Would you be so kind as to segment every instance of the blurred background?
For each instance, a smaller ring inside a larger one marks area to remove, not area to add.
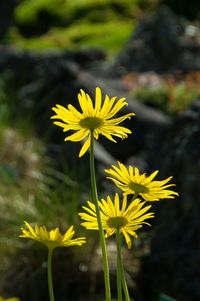
[[[164,200],[153,205],[156,216],[151,229],[143,229],[129,252],[124,245],[123,256],[130,293],[138,301],[200,301],[200,250],[199,246],[200,176],[200,2],[195,0],[19,0],[0,0],[0,180],[0,295],[6,297],[17,296],[23,301],[49,301],[46,278],[47,266],[46,259],[47,251],[44,247],[30,241],[23,241],[17,238],[24,220],[50,227],[58,226],[64,231],[69,225],[74,224],[78,235],[87,235],[88,243],[81,248],[57,249],[54,254],[53,266],[56,301],[102,301],[104,297],[103,274],[97,233],[87,232],[79,226],[80,220],[77,214],[86,200],[90,199],[89,167],[88,154],[78,160],[78,153],[81,146],[77,143],[64,143],[64,136],[61,130],[52,124],[49,117],[53,114],[51,107],[58,103],[64,105],[71,103],[77,106],[77,95],[81,87],[93,96],[96,86],[101,86],[104,95],[126,97],[129,105],[123,112],[135,112],[137,116],[123,124],[134,131],[130,137],[116,145],[101,138],[96,144],[95,151],[99,192],[101,197],[114,193],[115,188],[105,180],[104,170],[117,160],[129,165],[137,166],[141,171],[149,173],[159,168],[159,180],[171,175],[181,197],[174,200]],[[113,301],[116,297],[115,243],[108,239]]]

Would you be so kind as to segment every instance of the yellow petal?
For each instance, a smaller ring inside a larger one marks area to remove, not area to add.
[[[86,152],[90,146],[91,140],[90,134],[86,141],[83,145],[79,153],[79,158],[83,156]]]

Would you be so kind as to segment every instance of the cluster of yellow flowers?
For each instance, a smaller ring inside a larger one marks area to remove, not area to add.
[[[144,220],[155,217],[153,213],[146,213],[151,207],[151,205],[145,206],[147,201],[158,201],[162,199],[173,198],[179,194],[168,189],[175,184],[168,184],[172,177],[166,179],[161,181],[154,179],[159,171],[154,171],[151,175],[141,174],[137,167],[128,166],[128,168],[123,164],[117,161],[117,165],[114,165],[109,169],[104,170],[108,175],[108,179],[112,180],[115,185],[122,190],[123,194],[121,205],[118,193],[116,193],[113,201],[109,195],[106,200],[102,199],[99,204],[103,228],[106,232],[106,237],[113,235],[118,229],[122,232],[129,248],[131,245],[130,235],[136,237],[136,230],[142,227],[143,224],[148,224]],[[101,89],[97,86],[94,106],[90,96],[82,90],[78,95],[79,104],[82,112],[80,112],[70,104],[66,108],[60,105],[57,105],[51,109],[57,114],[51,117],[62,121],[54,121],[55,124],[63,128],[64,132],[71,131],[75,132],[65,138],[65,142],[69,140],[74,142],[85,141],[78,156],[83,156],[91,145],[91,137],[98,139],[100,134],[112,141],[116,142],[113,137],[114,136],[124,139],[132,131],[118,124],[136,114],[130,113],[120,117],[113,118],[126,104],[124,97],[116,101],[116,97],[109,98],[107,94],[102,105],[102,96]],[[84,237],[72,239],[74,233],[73,226],[68,229],[63,236],[57,228],[49,231],[44,227],[35,226],[35,229],[27,222],[25,222],[27,229],[22,228],[22,233],[20,237],[30,238],[38,241],[44,244],[50,248],[71,246],[76,245],[81,245],[86,242]],[[98,230],[98,225],[95,206],[92,202],[88,201],[88,207],[82,206],[87,213],[80,213],[79,215],[85,221],[81,224],[88,229]],[[132,201],[127,206],[127,195],[133,195]]]
[[[106,95],[103,102],[101,89],[97,86],[94,103],[89,95],[82,90],[78,95],[78,99],[81,111],[78,111],[75,107],[70,104],[66,108],[58,104],[52,108],[55,114],[51,119],[55,119],[54,124],[62,128],[64,132],[73,131],[64,140],[76,142],[83,141],[83,145],[79,153],[80,158],[90,149],[90,161],[92,196],[92,202],[88,201],[86,206],[82,207],[84,211],[78,214],[83,221],[81,225],[90,230],[99,230],[101,244],[104,261],[104,274],[106,290],[106,301],[111,300],[109,285],[109,276],[104,238],[116,234],[119,239],[123,235],[129,249],[132,244],[131,237],[137,237],[136,231],[145,224],[150,225],[146,220],[154,217],[154,213],[149,211],[151,205],[146,202],[158,201],[162,199],[171,199],[179,194],[169,189],[175,184],[168,184],[172,177],[162,180],[155,180],[158,170],[147,176],[145,173],[141,174],[137,167],[127,166],[119,162],[104,171],[108,177],[122,192],[121,196],[116,192],[113,198],[108,196],[104,199],[98,200],[95,176],[93,148],[93,141],[101,135],[116,143],[116,140],[112,137],[127,138],[131,131],[119,124],[126,119],[129,119],[136,114],[131,113],[118,117],[114,117],[123,107],[127,105],[124,98],[117,100]],[[27,222],[25,222],[26,228],[22,228],[22,233],[20,237],[33,239],[42,243],[47,246],[50,251],[57,247],[80,246],[86,242],[85,237],[73,238],[75,232],[72,226],[62,235],[58,227],[49,231],[43,226],[37,226],[33,227]],[[129,300],[127,293],[126,285],[122,267],[118,267],[118,275],[119,297],[120,295],[120,287],[123,283],[126,300]],[[52,285],[50,282],[50,301],[54,300]],[[121,265],[120,256],[118,253],[119,265]],[[120,242],[117,249],[120,250]]]

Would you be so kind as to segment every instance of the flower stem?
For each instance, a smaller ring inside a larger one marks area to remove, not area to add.
[[[127,285],[125,277],[124,269],[122,266],[122,283],[125,297],[125,301],[130,301],[130,299]]]
[[[120,246],[119,259],[119,263],[121,274],[121,279],[124,293],[125,299],[125,301],[130,301],[130,299],[127,285],[125,276],[124,269],[122,261],[121,251],[122,237],[121,233],[118,230],[118,236],[117,240],[119,241]]]
[[[48,251],[48,281],[49,293],[50,301],[54,301],[53,283],[52,282],[52,257],[53,249],[49,248]]]
[[[110,281],[109,272],[108,259],[107,255],[106,246],[102,224],[101,220],[100,211],[98,203],[98,198],[96,182],[95,170],[94,161],[94,142],[93,135],[91,132],[90,156],[90,166],[91,184],[92,194],[93,200],[95,204],[97,218],[98,224],[100,241],[101,245],[103,261],[104,269],[104,277],[105,287],[106,297],[106,301],[111,301]]]
[[[120,257],[121,259],[121,245],[122,241],[121,236],[119,231],[118,229],[116,234],[117,248],[117,287],[118,301],[122,301],[122,277],[121,262]]]

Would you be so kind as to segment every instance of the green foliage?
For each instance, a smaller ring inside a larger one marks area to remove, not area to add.
[[[75,169],[69,169],[66,165],[61,172],[52,167],[57,163],[51,162],[50,158],[46,156],[46,148],[43,142],[35,137],[32,120],[34,114],[33,109],[28,107],[17,95],[11,72],[6,72],[0,76],[0,142],[1,146],[0,151],[0,176],[1,180],[0,191],[0,255],[1,259],[0,276],[3,284],[4,275],[15,253],[20,248],[24,246],[24,242],[17,238],[24,220],[41,224],[49,227],[59,226],[64,230],[71,224],[75,225],[79,222],[77,212],[81,200],[89,196],[83,196],[82,180],[78,183]],[[79,176],[82,177],[84,172],[79,169]]]
[[[41,21],[42,17],[46,16],[51,16],[54,21],[58,26],[62,24],[68,24],[76,19],[83,20],[88,20],[96,22],[104,22],[109,20],[120,16],[124,17],[131,17],[133,14],[136,8],[137,1],[127,0],[122,1],[116,0],[78,0],[74,1],[64,0],[25,0],[18,5],[15,12],[16,22],[25,26],[31,25],[31,26],[35,25]]]
[[[200,90],[197,85],[193,85],[189,87],[184,83],[179,83],[171,86],[171,85],[164,84],[158,87],[139,87],[134,93],[135,97],[139,100],[151,106],[159,109],[169,114],[174,114],[185,109],[190,105],[192,101],[200,96]]]
[[[15,14],[15,27],[10,28],[6,38],[7,42],[18,46],[27,49],[47,50],[52,49],[65,49],[81,47],[103,47],[111,53],[118,51],[124,44],[133,30],[134,18],[137,14],[138,10],[138,0],[127,0],[123,1],[117,0],[66,0],[24,0],[16,7]]]
[[[1,259],[0,274],[1,281],[0,286],[0,290],[3,291],[4,285],[8,287],[6,283],[9,273],[17,273],[13,280],[13,283],[21,282],[21,277],[17,277],[19,271],[14,271],[19,268],[18,261],[21,261],[20,273],[24,274],[23,279],[26,279],[25,273],[26,269],[24,263],[24,259],[32,262],[34,256],[30,249],[38,250],[38,254],[35,261],[39,264],[41,262],[43,254],[41,246],[37,246],[32,242],[23,240],[18,237],[22,225],[24,220],[41,225],[45,225],[49,229],[59,226],[63,233],[71,224],[75,225],[76,233],[83,231],[79,225],[80,221],[77,213],[80,205],[80,200],[83,200],[89,196],[83,196],[83,186],[72,178],[74,170],[66,170],[66,174],[54,170],[51,163],[45,154],[45,149],[43,144],[39,140],[32,137],[28,139],[22,135],[18,130],[10,129],[1,128],[0,144],[1,142],[0,157],[0,176],[1,180],[0,193],[0,255]],[[33,272],[30,277],[35,277]],[[16,261],[16,255],[19,260]]]
[[[0,194],[1,212],[0,214],[1,224],[20,225],[24,219],[29,219],[49,225],[56,224],[58,215],[60,225],[65,224],[69,222],[76,223],[78,208],[82,194],[83,187],[73,179],[75,171],[70,171],[65,168],[65,174],[52,169],[50,160],[45,155],[46,150],[42,142],[34,137],[27,138],[17,130],[9,128],[2,128],[0,138],[1,147],[0,154],[0,173],[1,181]],[[9,191],[6,190],[9,184]],[[0,231],[1,235],[5,231]],[[12,231],[12,226],[10,230]]]
[[[42,50],[47,51],[50,49],[54,49],[58,50],[82,48],[91,47],[102,47],[107,50],[111,53],[115,52],[124,45],[129,36],[131,31],[133,27],[132,23],[118,21],[114,22],[95,24],[83,23],[76,24],[66,28],[54,28],[50,30],[44,35],[37,37],[33,37],[28,39],[24,38],[16,29],[10,30],[9,38],[10,44],[14,41],[17,46],[25,49]]]
[[[167,88],[166,86],[162,86],[160,87],[152,88],[143,87],[139,87],[134,93],[135,97],[139,100],[151,106],[159,107],[162,110],[166,111],[166,106],[168,99],[168,95]]]

